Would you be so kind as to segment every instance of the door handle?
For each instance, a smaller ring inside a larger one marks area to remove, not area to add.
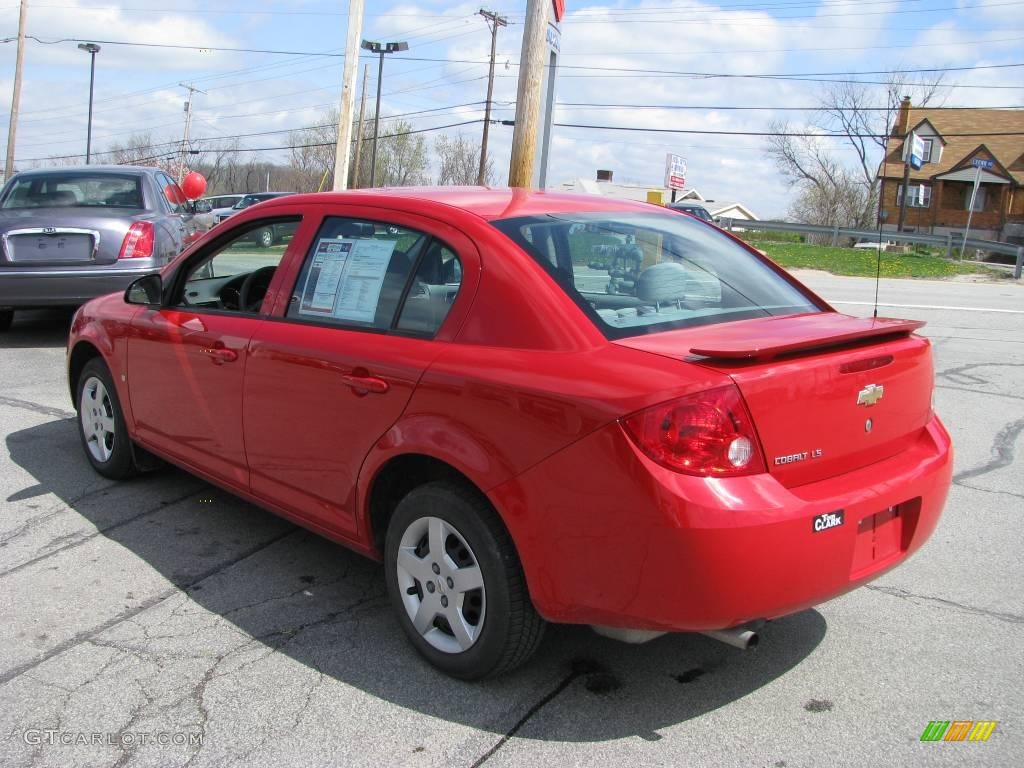
[[[387,392],[391,386],[383,379],[367,375],[344,374],[341,378],[343,383],[349,386],[355,391],[357,395],[364,395],[368,393],[382,394]]]
[[[238,355],[236,351],[224,348],[205,348],[200,351],[212,358],[214,364],[221,365],[228,362],[233,362],[238,359]]]

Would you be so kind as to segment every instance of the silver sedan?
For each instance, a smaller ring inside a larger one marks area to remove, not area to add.
[[[0,332],[10,326],[15,308],[79,305],[94,297],[121,290],[139,276],[157,271],[204,232],[191,204],[171,177],[160,168],[120,166],[84,166],[32,170],[14,174],[0,192]]]

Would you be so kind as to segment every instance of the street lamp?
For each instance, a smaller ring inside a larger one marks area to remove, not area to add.
[[[93,95],[95,68],[95,56],[101,50],[101,46],[93,43],[79,43],[78,48],[89,53],[91,57],[90,70],[90,78],[89,101],[87,132],[87,137],[86,156],[85,163],[89,165],[91,150],[91,136],[93,105]]]
[[[384,55],[408,50],[409,46],[405,41],[383,43],[372,41],[362,40],[361,48],[379,55],[379,62],[377,84],[376,104],[374,120],[374,126],[373,149],[371,157],[371,186],[376,184],[375,172],[377,156],[380,106],[381,102],[381,90]]]

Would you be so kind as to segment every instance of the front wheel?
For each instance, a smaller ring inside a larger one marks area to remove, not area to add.
[[[261,247],[268,248],[274,244],[275,239],[273,230],[270,227],[259,230],[257,234],[257,242]]]
[[[79,379],[77,398],[79,432],[87,458],[98,473],[113,479],[123,479],[137,473],[131,444],[115,388],[108,368],[100,358],[94,358],[85,365]]]
[[[544,623],[531,604],[522,570],[511,539],[498,517],[486,501],[462,486],[436,481],[413,490],[399,504],[388,526],[385,550],[386,579],[389,595],[404,631],[420,653],[435,666],[451,676],[469,680],[500,674],[522,664],[535,652],[543,633]]]
[[[10,309],[5,310],[0,310],[0,332],[6,331],[12,326],[14,311]]]

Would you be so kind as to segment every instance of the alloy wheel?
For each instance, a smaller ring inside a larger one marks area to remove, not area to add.
[[[102,463],[109,461],[114,450],[115,424],[113,408],[110,397],[103,382],[95,376],[90,376],[83,385],[79,411],[83,433],[88,450],[95,460]]]
[[[486,596],[482,573],[477,558],[465,538],[453,525],[438,517],[427,516],[415,519],[404,531],[399,545],[396,569],[401,598],[410,621],[425,641],[442,653],[463,653],[475,644],[483,628],[486,614]]]

